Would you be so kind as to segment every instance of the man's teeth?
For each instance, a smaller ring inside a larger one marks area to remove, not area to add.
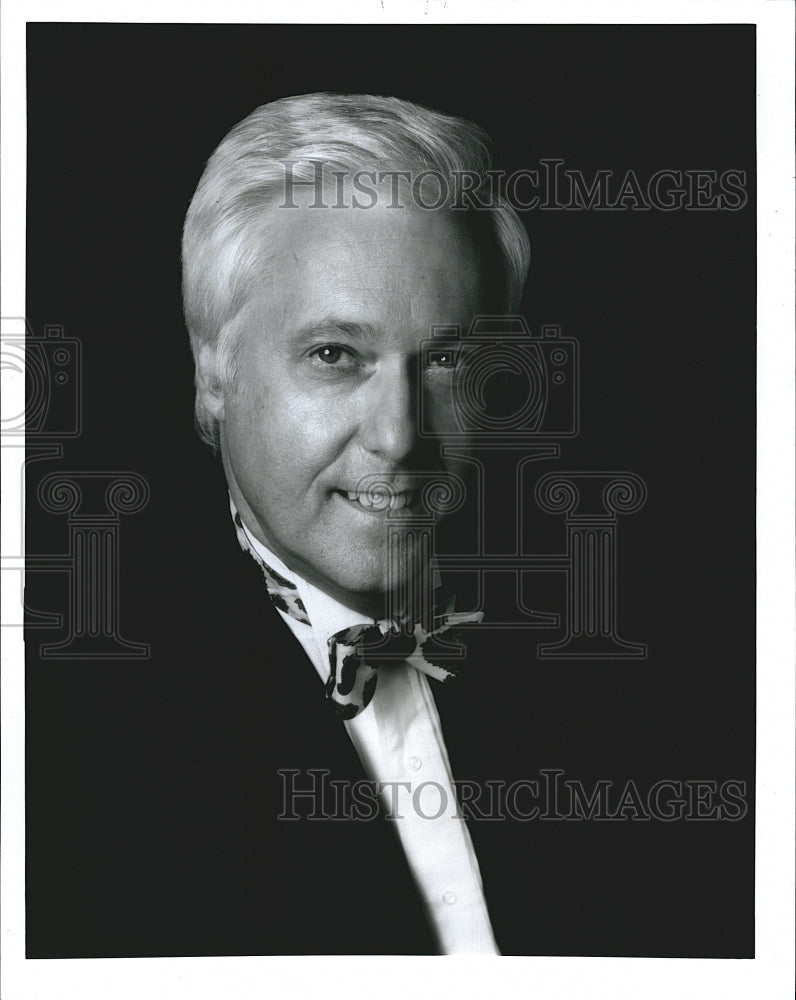
[[[394,494],[384,491],[361,492],[353,491],[345,491],[345,495],[349,501],[357,502],[367,510],[398,510],[413,504],[416,495],[410,490]]]

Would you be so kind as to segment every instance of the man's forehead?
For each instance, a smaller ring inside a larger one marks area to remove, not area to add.
[[[265,311],[278,322],[283,332],[303,333],[307,328],[336,330],[365,339],[380,335],[396,322],[428,333],[429,323],[468,323],[481,295],[481,267],[478,251],[462,223],[448,213],[423,213],[418,209],[392,210],[380,204],[371,210],[285,209],[276,213],[277,219],[267,232],[268,251],[265,265],[251,289],[251,305],[259,312]]]
[[[359,340],[365,343],[378,341],[384,332],[380,325],[376,325],[367,321],[328,315],[320,319],[296,325],[293,335],[298,339],[306,338],[311,339],[319,337],[342,337],[353,340]]]
[[[311,305],[313,318],[319,318],[319,312],[331,312],[349,321],[367,322],[369,317],[361,312],[364,305],[377,308],[380,300],[393,312],[408,313],[435,300],[452,305],[481,297],[483,267],[477,249],[462,223],[447,213],[428,213],[377,206],[370,210],[347,209],[340,211],[306,208],[279,211],[275,227],[269,230],[265,267],[251,291],[278,297],[287,311],[303,310]],[[442,314],[438,322],[453,322],[455,318]]]
[[[478,309],[475,300],[466,290],[446,296],[422,297],[364,297],[357,294],[358,289],[339,289],[335,297],[322,301],[311,296],[284,296],[277,299],[266,293],[255,299],[251,305],[249,329],[255,340],[265,340],[298,351],[323,342],[349,343],[363,350],[415,353],[432,334],[434,326],[466,329]]]

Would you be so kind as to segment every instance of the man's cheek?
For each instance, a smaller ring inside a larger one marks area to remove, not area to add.
[[[302,414],[294,414],[294,420],[285,440],[290,442],[291,458],[294,464],[300,463],[308,480],[319,478],[329,488],[339,488],[341,483],[333,481],[335,477],[326,470],[333,469],[355,433],[350,412],[313,408]]]

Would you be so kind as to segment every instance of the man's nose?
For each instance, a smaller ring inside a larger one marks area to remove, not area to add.
[[[412,366],[396,362],[384,368],[377,377],[369,379],[366,404],[360,427],[362,445],[369,451],[393,463],[403,462],[419,445],[418,426],[416,372],[409,370]]]

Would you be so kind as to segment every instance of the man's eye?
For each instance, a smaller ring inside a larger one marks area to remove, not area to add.
[[[319,345],[311,350],[307,356],[311,364],[311,369],[317,377],[336,378],[345,378],[357,376],[361,372],[362,366],[362,360],[358,352],[344,345],[332,343]]]
[[[314,367],[322,369],[336,369],[342,372],[352,372],[359,368],[359,359],[356,353],[343,345],[333,344],[324,344],[314,348],[308,356],[316,363]]]
[[[315,350],[313,354],[326,364],[333,365],[337,364],[342,358],[344,353],[342,348],[336,345],[323,345]]]
[[[458,352],[454,349],[447,350],[443,349],[428,351],[427,362],[428,366],[432,368],[454,368],[457,364],[457,356]]]

